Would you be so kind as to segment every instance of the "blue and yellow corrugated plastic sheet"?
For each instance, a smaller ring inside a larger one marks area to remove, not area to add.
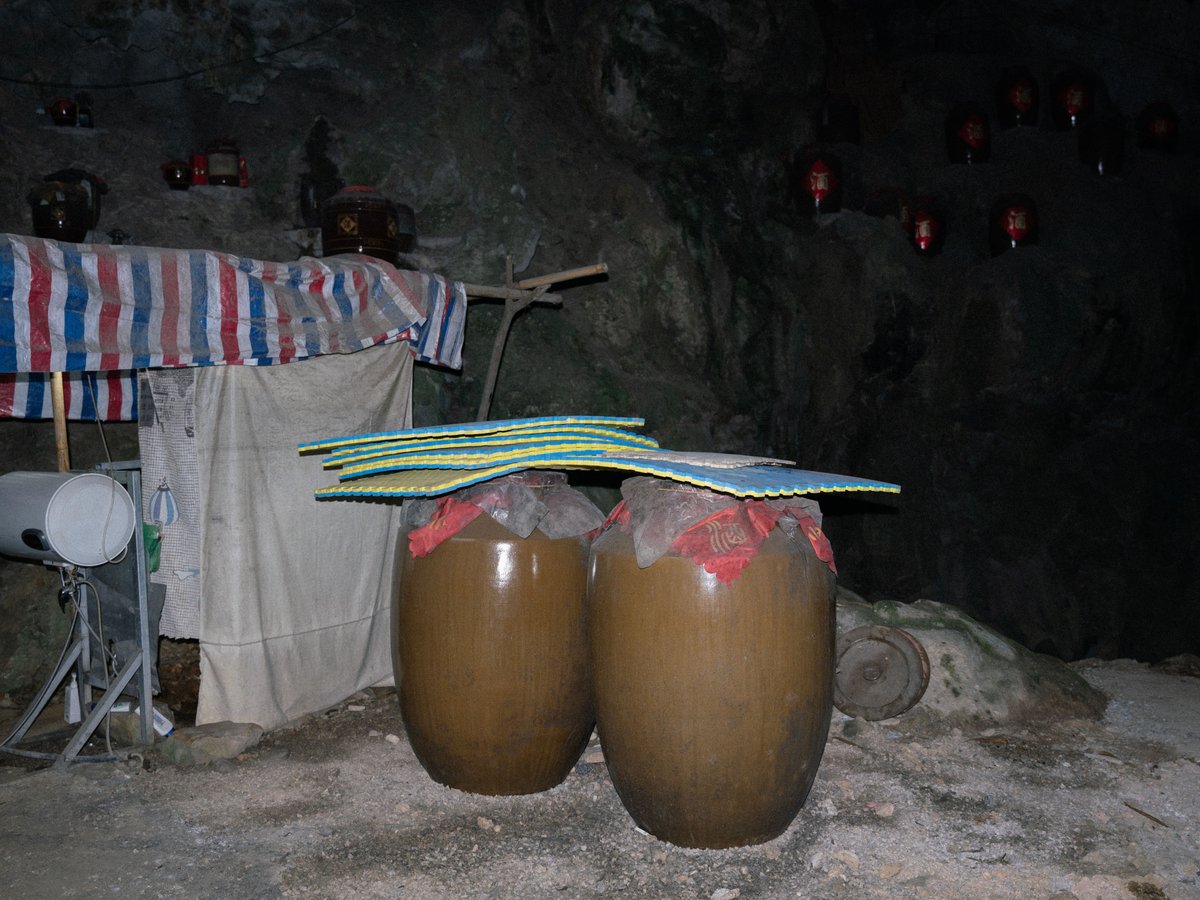
[[[496,434],[551,432],[598,426],[612,430],[642,427],[645,419],[633,417],[590,416],[555,416],[450,424],[336,438],[300,444],[299,452],[332,451],[343,448],[391,440],[412,440],[435,437],[474,436]]]
[[[832,492],[861,491],[899,493],[898,485],[867,479],[796,469],[777,460],[719,454],[688,453],[661,449],[654,440],[624,429],[644,425],[643,419],[595,416],[533,418],[439,426],[346,437],[300,445],[301,452],[328,451],[325,468],[341,468],[339,483],[316,491],[318,499],[438,496],[491,479],[529,469],[582,470],[618,470],[668,479],[744,498],[756,498]]]

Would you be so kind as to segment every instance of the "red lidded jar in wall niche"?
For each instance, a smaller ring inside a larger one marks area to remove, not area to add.
[[[240,162],[240,154],[238,148],[234,142],[228,139],[220,139],[209,144],[206,151],[207,163],[207,183],[212,185],[239,186],[240,182],[239,168]]]
[[[986,114],[980,107],[972,103],[962,103],[955,106],[945,119],[945,133],[947,153],[950,162],[973,164],[989,161],[991,144],[990,127]]]
[[[78,107],[75,101],[68,97],[57,97],[46,106],[46,111],[50,116],[55,125],[64,126],[73,126],[77,125]]]
[[[999,128],[1006,129],[1021,126],[1032,126],[1037,124],[1040,107],[1040,95],[1037,81],[1026,67],[1011,67],[1004,70],[997,81],[995,89],[995,103]]]
[[[1080,160],[1097,174],[1110,176],[1119,174],[1123,166],[1125,147],[1125,130],[1121,122],[1114,118],[1105,117],[1094,119],[1081,126],[1078,133],[1078,149]]]
[[[832,213],[842,209],[843,173],[841,159],[837,156],[819,147],[797,153],[793,162],[791,177],[791,190],[794,202],[800,212],[810,214]]]
[[[1052,82],[1052,119],[1056,128],[1063,130],[1077,128],[1095,113],[1095,96],[1097,85],[1095,77],[1082,69],[1070,68],[1060,73]]]
[[[195,185],[208,185],[208,176],[207,159],[204,154],[194,154],[191,156],[192,176],[191,183]]]
[[[173,190],[186,190],[192,185],[192,164],[181,160],[172,160],[161,164],[160,169],[169,188]]]
[[[996,256],[1010,249],[1038,244],[1038,219],[1035,202],[1028,196],[1020,192],[1001,196],[994,204],[991,211],[989,230],[989,241],[992,255]]]
[[[919,255],[932,256],[940,253],[944,243],[944,220],[935,202],[928,198],[919,198],[911,205],[912,223],[913,221],[912,242]]]
[[[74,243],[83,242],[93,223],[93,217],[86,188],[81,183],[53,181],[43,183],[31,191],[26,198],[31,208],[34,234],[39,237]]]
[[[1177,148],[1179,133],[1179,117],[1172,107],[1165,103],[1155,103],[1147,106],[1138,117],[1137,126],[1137,140],[1140,147],[1166,152],[1172,152]]]
[[[41,178],[49,184],[58,185],[77,185],[83,188],[88,213],[85,218],[86,230],[90,230],[100,224],[100,198],[108,192],[108,182],[99,175],[94,175],[81,169],[60,169]]]

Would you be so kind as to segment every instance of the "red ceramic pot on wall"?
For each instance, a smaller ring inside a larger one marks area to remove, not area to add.
[[[817,147],[799,151],[793,159],[790,188],[793,201],[801,213],[812,215],[835,212],[841,209],[843,192],[843,170],[840,158],[826,149]]]
[[[1002,72],[995,86],[995,102],[998,126],[1003,130],[1022,126],[1033,126],[1037,124],[1040,110],[1040,94],[1037,80],[1026,67],[1010,67]]]
[[[1039,238],[1039,226],[1036,204],[1028,195],[1020,193],[1002,195],[992,206],[989,225],[989,242],[992,255],[996,256],[1008,250],[1036,245]]]
[[[920,256],[934,256],[940,254],[944,244],[945,234],[944,218],[937,203],[929,197],[922,197],[914,200],[911,209],[913,226],[912,241],[914,248]]]
[[[976,164],[986,162],[990,160],[991,141],[990,126],[986,113],[976,104],[967,102],[956,105],[947,115],[944,126],[947,155],[950,162],[955,163]]]
[[[1052,84],[1051,90],[1052,100],[1052,120],[1055,127],[1061,130],[1076,129],[1093,116],[1096,106],[1097,81],[1094,75],[1082,69],[1073,67],[1065,70],[1057,75]]]
[[[1177,148],[1179,136],[1179,117],[1173,107],[1165,103],[1154,103],[1147,106],[1138,117],[1137,126],[1137,142],[1140,147],[1170,153]]]

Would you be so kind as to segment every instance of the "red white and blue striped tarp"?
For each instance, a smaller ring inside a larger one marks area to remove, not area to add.
[[[466,312],[465,287],[441,276],[398,269],[382,261],[358,255],[271,263],[212,251],[78,244],[6,234],[0,236],[0,417],[51,418],[48,372],[66,372],[64,391],[70,419],[137,419],[136,370],[147,368],[229,364],[273,365],[330,353],[349,353],[379,344],[406,342],[417,360],[459,369]]]

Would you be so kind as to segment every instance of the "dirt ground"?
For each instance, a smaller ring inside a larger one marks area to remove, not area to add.
[[[0,897],[153,897],[578,898],[616,896],[635,898],[844,897],[1200,898],[1200,680],[1120,660],[1075,664],[1080,673],[1112,698],[1103,722],[1075,720],[970,733],[941,728],[918,708],[898,718],[870,724],[836,713],[818,778],[805,806],[785,834],[763,845],[720,851],[679,848],[636,829],[611,785],[596,738],[563,784],[542,794],[518,797],[475,796],[435,784],[422,769],[403,736],[394,690],[377,688],[274,733],[236,760],[189,768],[172,767],[153,749],[143,759],[34,770],[14,757],[0,757]]]

